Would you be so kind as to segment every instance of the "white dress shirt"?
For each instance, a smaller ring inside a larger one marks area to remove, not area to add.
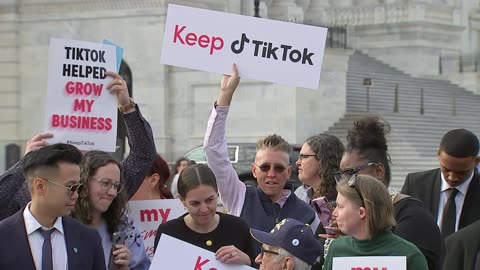
[[[170,189],[172,194],[174,198],[177,198],[178,192],[177,186],[178,182],[179,174],[175,174],[172,180],[171,186]]]
[[[470,184],[473,178],[474,172],[467,178],[467,180],[460,185],[455,188],[459,191],[455,198],[456,212],[456,216],[455,233],[458,229],[460,217],[464,202],[467,191]],[[443,173],[441,173],[441,178],[442,180],[440,198],[439,203],[439,207],[437,219],[437,223],[440,229],[442,229],[441,227],[444,207],[448,200],[448,193],[449,195],[448,189],[451,188],[445,180]]]
[[[31,203],[29,203],[23,212],[23,216],[25,223],[26,230],[31,251],[34,261],[36,269],[42,269],[42,249],[44,240],[42,234],[37,230],[40,228],[44,230],[52,229],[42,226],[32,214],[29,209]],[[64,270],[68,269],[68,261],[63,226],[62,217],[58,217],[53,227],[56,230],[51,234],[53,270]]]

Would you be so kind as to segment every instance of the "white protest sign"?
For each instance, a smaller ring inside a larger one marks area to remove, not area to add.
[[[231,64],[236,62],[241,77],[315,89],[319,88],[319,83],[327,32],[326,28],[297,24],[239,15],[169,4],[163,42],[161,63],[194,69],[225,74],[232,74]]]
[[[141,233],[147,254],[151,260],[154,254],[154,241],[157,229],[160,224],[176,218],[177,218],[187,212],[179,199],[164,199],[160,200],[129,201],[129,207],[131,211],[131,215],[137,227]]]
[[[157,247],[157,251],[153,259],[149,269],[182,269],[205,270],[250,270],[255,269],[249,266],[234,264],[224,264],[216,260],[214,253],[165,234],[162,234]]]
[[[334,257],[332,270],[405,270],[407,269],[405,256],[366,256],[362,257]]]
[[[62,142],[74,145],[81,150],[96,149],[115,153],[117,128],[117,104],[116,97],[105,88],[112,78],[105,75],[105,71],[116,71],[116,50],[114,46],[105,44],[52,38],[50,43],[47,98],[46,103],[45,130],[54,133],[54,137],[48,141],[54,143]]]

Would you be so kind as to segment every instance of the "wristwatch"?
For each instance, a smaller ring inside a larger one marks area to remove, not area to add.
[[[135,108],[136,105],[132,98],[129,98],[129,100],[130,102],[126,105],[125,106],[119,105],[118,108],[120,112],[124,113],[130,110]]]

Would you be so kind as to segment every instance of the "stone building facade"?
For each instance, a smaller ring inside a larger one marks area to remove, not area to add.
[[[207,120],[218,90],[220,75],[161,65],[160,61],[164,27],[168,3],[173,3],[252,16],[254,11],[254,0],[5,0],[0,0],[0,130],[0,171],[6,168],[6,146],[13,143],[23,147],[26,140],[42,130],[47,82],[49,38],[54,37],[100,42],[106,38],[124,47],[124,60],[131,76],[133,97],[153,127],[157,150],[171,161],[202,142]],[[260,16],[272,19],[316,25],[345,26],[347,30],[347,43],[349,47],[361,50],[412,75],[421,76],[437,76],[440,56],[445,55],[459,56],[476,53],[479,44],[480,14],[477,0],[262,0],[260,4]],[[293,143],[301,143],[307,136],[324,131],[346,112],[346,74],[349,56],[353,50],[328,48],[325,53],[320,87],[317,91],[244,79],[234,99],[228,123],[228,140],[233,141],[253,142],[269,133],[277,132]],[[452,70],[451,79],[465,82],[475,91],[477,84],[476,74],[459,75]]]

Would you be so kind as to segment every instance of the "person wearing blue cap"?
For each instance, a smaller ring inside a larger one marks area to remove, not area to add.
[[[260,265],[260,270],[280,269],[295,270],[310,270],[317,261],[319,257],[323,254],[323,248],[315,238],[314,234],[309,226],[295,219],[287,218],[276,224],[270,233],[261,231],[256,229],[249,229],[253,238],[262,244],[261,253],[256,257],[255,262]]]

